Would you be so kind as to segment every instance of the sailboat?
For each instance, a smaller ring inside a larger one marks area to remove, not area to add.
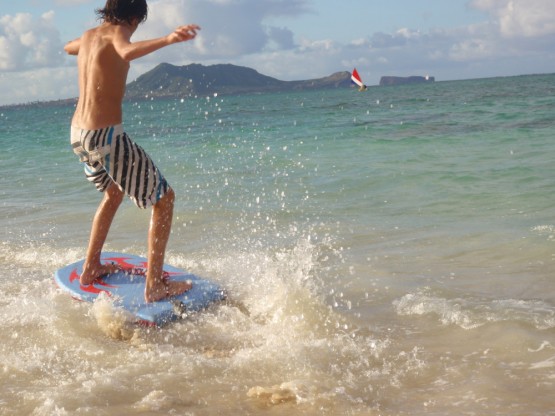
[[[351,76],[351,82],[359,87],[359,91],[363,91],[367,90],[367,86],[363,83],[359,74],[356,68],[354,68],[352,73]]]

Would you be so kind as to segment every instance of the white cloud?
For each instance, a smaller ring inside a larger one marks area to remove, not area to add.
[[[299,51],[303,53],[310,52],[310,51],[337,54],[340,50],[342,45],[338,44],[332,40],[326,39],[328,40],[324,40],[312,41],[304,38],[299,46]]]
[[[449,56],[453,61],[464,62],[486,59],[494,55],[495,51],[492,45],[482,39],[467,39],[453,45],[450,51]]]
[[[59,33],[54,24],[54,12],[50,11],[38,17],[34,17],[27,13],[20,13],[13,15],[5,15],[0,18],[0,71],[12,71],[60,65],[65,60],[61,53],[62,45]]]
[[[149,3],[149,17],[144,26],[138,34],[141,39],[165,34],[173,30],[177,26],[190,23],[196,23],[202,28],[198,36],[187,51],[191,59],[227,59],[260,52],[269,47],[273,49],[291,49],[294,45],[293,33],[286,28],[278,28],[265,24],[266,19],[282,15],[291,16],[299,15],[306,12],[306,0],[158,0]],[[175,57],[175,48],[160,52],[171,61],[172,53]]]
[[[535,37],[555,34],[555,2],[552,0],[471,0],[470,6],[489,13],[497,20],[500,32],[503,36],[511,38],[520,37]]]
[[[270,27],[267,29],[268,39],[272,41],[277,47],[277,49],[281,49],[285,50],[294,48],[295,46],[294,40],[294,36],[293,32],[286,28]]]
[[[40,68],[27,71],[13,72],[0,72],[0,105],[5,104],[23,103],[41,100],[54,100],[71,97],[75,97],[77,93],[77,75],[74,68]]]

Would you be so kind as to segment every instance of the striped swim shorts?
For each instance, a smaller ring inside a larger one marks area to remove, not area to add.
[[[84,164],[84,169],[87,179],[94,184],[99,191],[103,192],[114,182],[121,190],[126,193],[139,208],[147,208],[155,204],[166,194],[170,187],[160,171],[155,165],[150,157],[140,146],[133,142],[123,130],[122,124],[94,130],[86,130],[71,126],[71,144],[74,152]]]

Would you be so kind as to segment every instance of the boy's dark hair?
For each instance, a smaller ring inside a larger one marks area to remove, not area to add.
[[[109,23],[116,24],[127,23],[131,24],[134,19],[138,19],[139,24],[147,20],[148,8],[146,0],[107,0],[104,8],[100,9],[96,9],[96,13],[99,18]]]

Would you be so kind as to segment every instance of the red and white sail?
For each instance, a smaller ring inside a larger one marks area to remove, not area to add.
[[[365,86],[360,77],[356,68],[354,68],[351,77],[351,82],[362,88],[365,87]]]

